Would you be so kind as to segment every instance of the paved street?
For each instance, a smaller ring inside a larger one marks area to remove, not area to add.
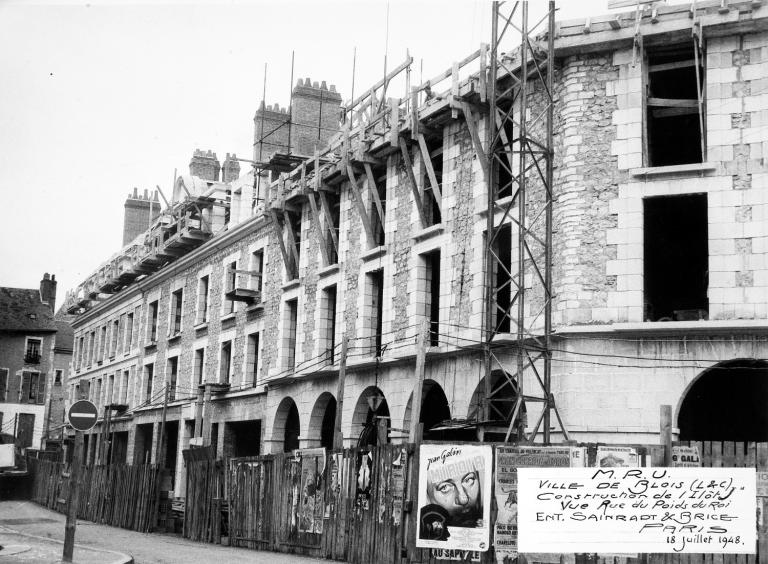
[[[278,564],[298,562],[327,562],[327,561],[277,553],[265,552],[193,542],[173,535],[157,534],[145,534],[97,524],[86,521],[78,521],[76,540],[77,545],[111,550],[132,555],[136,564],[161,564],[225,562],[234,564],[243,563],[262,563]],[[0,526],[31,535],[63,540],[64,536],[64,516],[41,507],[31,502],[3,501],[0,505]],[[0,562],[9,562],[1,558]]]

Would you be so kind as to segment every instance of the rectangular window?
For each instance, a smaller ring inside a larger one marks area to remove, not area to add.
[[[118,402],[122,405],[127,405],[128,401],[128,391],[130,382],[131,369],[123,371],[121,382]]]
[[[76,369],[79,371],[83,364],[85,352],[85,337],[81,336],[78,341],[78,350],[77,365]]]
[[[133,331],[131,337],[132,349],[134,345],[138,345],[140,341],[139,333],[141,316],[141,306],[135,308],[134,313],[134,320]]]
[[[148,334],[147,336],[150,343],[153,343],[157,341],[157,332],[158,310],[158,301],[154,301],[149,304],[148,317]]]
[[[387,171],[386,167],[376,167],[372,169],[374,180],[374,186],[371,187],[372,196],[372,200],[370,208],[370,217],[376,246],[384,245],[385,241],[385,224],[386,210],[387,190],[386,186],[387,178]],[[377,198],[381,206],[381,210],[378,209]]]
[[[263,248],[252,253],[251,260],[251,289],[260,293],[255,302],[260,303],[262,299],[263,283],[262,276],[264,265],[264,253]]]
[[[492,245],[494,257],[493,264],[493,275],[495,283],[495,288],[493,293],[494,303],[492,309],[494,333],[510,333],[512,314],[510,310],[512,299],[512,225],[508,223],[497,228]]]
[[[98,411],[101,412],[102,404],[102,379],[96,379],[94,390],[94,402],[96,406]]]
[[[257,385],[259,378],[258,363],[259,365],[259,344],[260,336],[258,332],[248,335],[248,345],[246,363],[246,373],[247,381],[250,385],[255,386]]]
[[[370,318],[363,322],[367,324],[367,332],[370,337],[370,354],[379,357],[382,353],[383,302],[383,268],[366,274],[367,281],[365,298],[367,301],[367,308],[370,313]]]
[[[106,389],[105,394],[105,405],[111,405],[114,401],[114,394],[115,376],[114,374],[110,374],[107,379]]]
[[[107,356],[108,350],[108,337],[107,339],[108,326],[106,325],[101,328],[100,337],[98,349],[98,361],[102,361]]]
[[[283,349],[285,366],[292,369],[295,365],[296,357],[297,317],[298,317],[298,299],[292,299],[285,302],[283,337]]]
[[[88,356],[88,360],[87,364],[89,367],[92,365],[94,358],[94,352],[96,336],[96,331],[91,331],[89,335]]]
[[[171,317],[170,324],[172,336],[180,333],[182,328],[183,297],[183,289],[179,289],[172,293],[171,306]]]
[[[230,292],[235,290],[237,281],[237,262],[235,261],[228,264],[227,268],[225,270],[225,292]],[[235,313],[235,301],[230,299],[225,298],[224,305],[224,314]]]
[[[154,374],[154,364],[147,364],[144,369],[145,375],[145,403],[150,403],[152,398],[152,393]]]
[[[706,194],[653,197],[644,199],[644,320],[649,321],[678,321],[707,319],[709,306],[708,295],[708,223]]]
[[[428,343],[432,346],[439,346],[440,296],[440,250],[435,250],[423,255],[425,263],[426,289],[427,304],[426,302],[426,314],[429,320],[429,332],[430,338]]]
[[[55,371],[55,375],[54,384],[57,385],[62,385],[63,371],[62,369],[56,369]]]
[[[178,375],[178,357],[173,357],[168,360],[168,374],[169,397],[169,401],[174,401],[176,396],[176,390]]]
[[[126,353],[132,350],[133,346],[133,335],[134,317],[134,313],[128,313],[127,315],[125,327],[125,351]]]
[[[118,344],[120,331],[119,328],[119,318],[113,321],[112,324],[111,345],[110,348],[110,358],[114,358],[117,352],[117,348]]]
[[[232,354],[232,341],[226,341],[221,344],[220,365],[220,383],[229,384],[231,380],[232,362],[231,356]]]
[[[197,310],[196,324],[204,323],[208,321],[209,278],[209,275],[205,275],[198,280],[197,301]]]
[[[8,383],[8,379],[9,371],[7,368],[0,368],[0,402],[7,402]]]
[[[442,220],[437,194],[433,189],[433,182],[436,181],[438,190],[442,193],[443,161],[443,139],[442,133],[437,137],[425,141],[430,158],[424,160],[425,173],[422,180],[423,191],[422,203],[428,226],[440,224]],[[434,179],[429,172],[430,167],[434,175]]]
[[[205,360],[205,348],[195,350],[194,378],[195,383],[199,386],[205,382],[204,366]]]
[[[289,281],[298,278],[300,262],[302,226],[302,212],[296,212],[286,211],[285,216],[289,233],[289,240],[287,246],[286,244],[290,264],[285,266]],[[295,254],[292,252],[295,247]]]
[[[650,48],[646,51],[647,84],[646,91],[646,124],[647,164],[652,167],[703,162],[705,154],[703,97],[704,81],[703,54],[697,54],[695,42],[691,41],[685,44]]]
[[[334,364],[335,360],[336,332],[337,285],[331,285],[323,290],[322,299],[322,317],[321,324],[323,336],[322,337],[322,346],[324,346],[325,357],[329,364]]]
[[[24,362],[27,364],[39,364],[41,359],[42,345],[42,339],[27,337],[26,341]]]
[[[329,264],[338,264],[338,259],[337,244],[339,240],[340,228],[340,195],[332,193],[324,193],[323,196],[327,205],[328,214],[330,218],[325,217],[327,227],[329,231],[328,235],[325,240],[329,260]]]
[[[127,317],[125,313],[122,313],[119,319],[118,329],[118,340],[117,345],[116,354],[120,354],[123,352],[125,345],[125,339],[126,319]]]

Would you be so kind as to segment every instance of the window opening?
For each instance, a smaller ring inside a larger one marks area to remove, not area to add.
[[[42,345],[42,340],[37,338],[27,338],[26,343],[25,357],[24,359],[25,363],[30,364],[38,364],[40,361]]]
[[[197,317],[196,323],[198,324],[206,322],[208,317],[208,304],[209,282],[209,276],[205,275],[199,279],[198,286]]]
[[[229,384],[231,380],[231,371],[232,365],[231,361],[232,347],[232,341],[226,341],[221,344],[221,353],[220,376],[220,382],[224,384]]]
[[[423,180],[423,206],[428,226],[440,224],[442,220],[440,209],[435,195],[432,189],[429,179],[425,173]],[[443,139],[442,134],[440,136],[426,141],[428,151],[431,164],[437,180],[438,186],[442,194],[443,162]]]
[[[182,315],[183,293],[183,289],[179,289],[172,293],[172,335],[175,335],[181,332],[182,324]]]
[[[154,343],[157,339],[157,332],[158,310],[158,301],[155,301],[149,304],[149,341]]]
[[[168,360],[169,378],[168,377],[169,385],[169,401],[174,401],[175,399],[176,390],[178,374],[178,357],[173,357]]]
[[[386,208],[387,190],[386,186],[387,178],[387,171],[386,167],[373,167],[372,169],[374,180],[374,185],[372,188],[378,195],[384,215],[380,217],[379,210],[374,201],[371,202],[370,211],[371,222],[374,235],[374,242],[377,247],[385,244],[385,226]]]
[[[335,350],[336,342],[335,338],[336,332],[336,318],[337,296],[337,289],[336,285],[331,285],[323,290],[324,306],[324,333],[325,351],[326,359],[330,365],[335,363]]]
[[[154,364],[147,364],[145,367],[145,386],[146,384],[145,393],[145,402],[150,404],[152,397],[152,392],[154,372]]]
[[[382,355],[382,338],[383,316],[383,269],[378,269],[367,274],[368,282],[368,292],[367,299],[369,300],[371,316],[370,322],[371,348],[371,352],[374,356],[378,357]]]
[[[707,198],[705,194],[648,198],[644,200],[644,320],[649,321],[678,321],[708,318],[708,255]]]
[[[195,355],[194,376],[196,384],[200,385],[204,383],[204,372],[205,350],[204,348],[195,350]]]
[[[429,320],[429,336],[431,346],[439,346],[440,298],[440,251],[436,250],[423,255],[425,261],[426,293],[427,300],[426,307],[426,314]]]
[[[296,358],[296,334],[297,330],[298,302],[297,298],[285,301],[286,307],[285,311],[286,319],[284,343],[285,343],[285,358],[286,366],[292,368],[295,366]]]
[[[648,166],[665,166],[703,162],[703,105],[699,95],[703,90],[704,70],[702,64],[703,57],[697,57],[695,44],[692,40],[688,45],[667,46],[647,50],[647,86],[646,109],[648,160]]]
[[[249,335],[248,338],[247,374],[248,380],[253,387],[257,386],[258,380],[259,345],[260,334],[257,332]]]

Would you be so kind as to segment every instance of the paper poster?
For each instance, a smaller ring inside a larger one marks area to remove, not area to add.
[[[701,461],[697,447],[673,446],[672,449],[672,467],[701,467]]]
[[[405,486],[405,480],[407,460],[407,454],[406,449],[401,448],[392,463],[392,498],[393,502],[392,513],[393,524],[397,526],[401,523]]]
[[[325,448],[303,449],[295,452],[300,458],[300,472],[301,500],[298,509],[298,532],[321,534],[323,530],[323,501],[325,473]]]
[[[489,445],[448,445],[426,444],[421,446],[420,453],[418,496],[418,524],[417,547],[475,551],[487,551],[489,547],[492,473],[492,451]]]
[[[432,549],[430,550],[432,558],[436,560],[447,561],[474,562],[481,562],[481,553],[478,551],[473,551],[449,549]]]
[[[334,453],[330,455],[330,474],[329,478],[330,482],[329,495],[326,504],[324,518],[328,519],[336,515],[336,510],[339,500],[341,492],[341,485],[343,482],[343,455],[340,453]]]
[[[762,497],[768,497],[768,471],[762,470],[758,470],[756,474],[756,495]]]
[[[583,467],[585,459],[585,449],[581,447],[506,447],[498,446],[496,450],[495,494],[497,509],[497,516],[494,529],[494,544],[497,562],[513,561],[517,556],[517,514],[518,508],[517,469],[523,467]]]
[[[756,539],[756,474],[753,468],[605,468],[519,468],[518,473],[518,548],[521,553],[545,551],[567,553],[665,553],[754,554]]]
[[[358,509],[367,510],[370,508],[371,488],[372,454],[370,452],[360,451],[357,456],[356,465],[356,490],[355,505]]]
[[[636,450],[631,447],[605,446],[598,446],[597,452],[596,463],[596,467],[634,467],[639,466],[639,459]]]

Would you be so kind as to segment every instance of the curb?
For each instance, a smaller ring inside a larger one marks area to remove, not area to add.
[[[112,555],[116,557],[116,559],[104,564],[134,564],[134,559],[132,556],[119,552],[111,550],[92,547],[90,546],[75,543],[75,547],[99,553],[103,553],[107,555]],[[49,542],[57,543],[63,546],[64,541],[56,539],[22,532],[3,525],[4,526],[0,526],[0,530],[4,530],[10,533],[33,539]]]

